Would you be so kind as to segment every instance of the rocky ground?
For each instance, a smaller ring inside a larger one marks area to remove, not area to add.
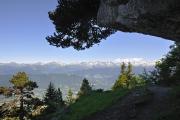
[[[153,86],[146,88],[142,89],[138,89],[134,91],[121,100],[120,101],[109,108],[99,112],[83,120],[153,120],[157,118],[159,114],[166,111],[168,107],[168,103],[169,99],[168,99],[170,88],[166,87],[154,86]]]

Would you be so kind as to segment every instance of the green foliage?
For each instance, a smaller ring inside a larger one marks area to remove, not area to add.
[[[67,106],[68,105],[70,105],[75,102],[75,98],[73,97],[73,93],[71,89],[69,89],[68,92],[66,99]]]
[[[122,88],[120,87],[124,88],[127,87],[127,76],[125,74],[121,74],[118,78],[118,81],[117,79],[112,88],[114,90],[118,88]]]
[[[10,81],[14,86],[15,87],[19,89],[22,89],[26,87],[29,81],[28,75],[24,72],[19,72],[15,75],[13,75],[12,79]]]
[[[3,94],[6,89],[5,87],[0,87],[0,94]]]
[[[125,74],[126,70],[126,64],[123,62],[121,66],[121,74]]]
[[[128,67],[126,71],[126,66],[124,62],[123,62],[121,66],[121,72],[118,78],[118,80],[116,80],[116,81],[112,88],[114,90],[118,88],[122,88],[120,87],[124,88],[128,88],[129,86],[129,81],[132,77],[132,66],[129,62]]]
[[[55,26],[56,30],[55,34],[46,38],[49,43],[54,46],[59,47],[65,48],[69,47],[73,47],[74,49],[81,50],[88,48],[98,43],[103,39],[107,38],[110,35],[115,32],[114,30],[107,28],[103,27],[99,27],[97,24],[97,13],[99,8],[100,0],[58,0],[58,4],[57,8],[53,11],[49,12],[49,17],[52,21]]]
[[[15,75],[13,75],[12,79],[9,81],[12,83],[13,87],[11,88],[6,88],[5,91],[8,91],[10,93],[15,95],[15,100],[19,102],[18,104],[20,104],[20,107],[17,107],[18,109],[16,114],[18,115],[20,120],[24,120],[25,117],[29,117],[30,114],[28,114],[32,111],[32,107],[35,105],[32,105],[31,101],[33,97],[32,98],[33,94],[33,90],[32,92],[33,89],[38,87],[36,83],[37,82],[30,81],[28,75],[24,72],[19,72]],[[7,116],[8,113],[10,113],[8,109],[5,113],[4,111],[4,116]],[[12,116],[12,114],[9,114],[9,116]],[[5,93],[7,92],[3,92]]]
[[[151,71],[147,72],[145,68],[142,74],[139,74],[139,77],[145,81],[147,85],[148,84],[151,85],[152,84],[156,84],[157,83],[156,74],[157,74],[156,71]]]
[[[121,72],[118,78],[114,84],[112,88],[114,90],[120,88],[126,88],[130,89],[140,86],[144,86],[146,83],[143,77],[139,75],[138,77],[138,75],[134,75],[132,71],[132,64],[130,63],[129,62],[127,68],[124,62],[123,62],[121,66]]]
[[[32,81],[28,81],[28,83],[26,85],[26,89],[29,91],[31,91],[35,89],[36,88],[38,88],[38,86],[36,82]]]
[[[58,89],[55,88],[53,83],[50,83],[46,91],[45,98],[44,96],[44,101],[47,106],[46,112],[55,112],[58,108],[56,107],[62,107],[63,109],[64,105],[64,102],[62,98],[62,93],[59,87]]]
[[[62,93],[59,87],[56,91],[56,100],[55,98],[56,103],[63,106],[64,104],[64,102],[62,97]]]
[[[12,95],[11,89],[4,87],[0,87],[0,95],[3,95],[7,97],[13,96]]]
[[[78,93],[79,98],[81,96],[89,95],[92,91],[92,88],[89,83],[87,79],[85,79],[87,78],[83,79],[82,86],[81,84],[80,91]]]
[[[83,96],[79,99],[73,104],[69,106],[69,112],[67,112],[62,116],[58,116],[58,118],[56,113],[56,118],[64,120],[79,120],[91,115],[93,115],[92,114],[105,109],[106,108],[112,105],[112,104],[117,102],[117,101],[128,93],[128,90],[126,89],[118,89],[114,91],[109,91],[101,92],[93,91],[90,95],[86,96]]]
[[[179,79],[180,81],[180,43],[177,42],[176,44],[170,47],[171,49],[171,50],[166,56],[156,63],[156,70],[153,72],[155,73],[154,76],[156,78],[158,83],[161,84],[167,85],[180,84]]]
[[[51,102],[52,101],[56,101],[56,89],[53,84],[54,83],[50,83],[46,91],[44,99],[45,104],[47,104]]]
[[[134,75],[129,82],[129,88],[133,88],[137,87],[144,86],[146,85],[147,81],[146,81],[141,77],[137,75],[136,76]]]
[[[125,63],[123,62],[121,66],[121,73],[118,78],[118,79],[115,83],[113,87],[113,89],[116,89],[120,87],[127,87],[128,78],[127,74],[126,67]],[[129,69],[128,71],[130,71]]]

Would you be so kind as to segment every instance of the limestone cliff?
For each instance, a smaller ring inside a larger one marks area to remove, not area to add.
[[[97,17],[98,19],[98,24],[101,26],[105,26],[120,30],[120,31],[129,32],[135,32],[157,36],[167,39],[170,39],[176,41],[180,41],[180,1],[178,0],[101,0],[101,2],[98,13]]]

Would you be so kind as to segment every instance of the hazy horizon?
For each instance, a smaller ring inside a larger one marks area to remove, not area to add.
[[[135,63],[139,62],[140,63],[144,63],[155,64],[156,60],[157,61],[161,59],[153,60],[149,60],[142,58],[115,58],[117,59],[109,60],[85,60],[87,61],[83,60],[85,61],[82,60],[70,62],[63,61],[59,60],[45,61],[0,61],[1,64],[18,63],[16,64],[46,64],[51,63],[64,64],[68,64],[66,65],[71,64],[75,64],[84,63],[88,63],[103,62],[107,62],[120,63],[124,62],[126,63],[131,62]]]

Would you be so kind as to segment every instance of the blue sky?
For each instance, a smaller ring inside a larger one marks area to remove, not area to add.
[[[118,32],[107,39],[102,41],[100,44],[93,47],[84,51],[77,51],[71,48],[65,49],[57,48],[49,45],[45,38],[47,36],[52,34],[55,30],[53,25],[48,17],[48,11],[55,9],[57,4],[57,0],[1,0],[0,3],[0,62],[8,62],[12,61],[17,62],[45,62],[50,61],[73,62],[80,61],[103,60],[113,60],[119,58],[143,58],[149,60],[155,60],[159,59],[169,51],[169,47],[173,42],[156,37],[134,33],[128,33]]]

